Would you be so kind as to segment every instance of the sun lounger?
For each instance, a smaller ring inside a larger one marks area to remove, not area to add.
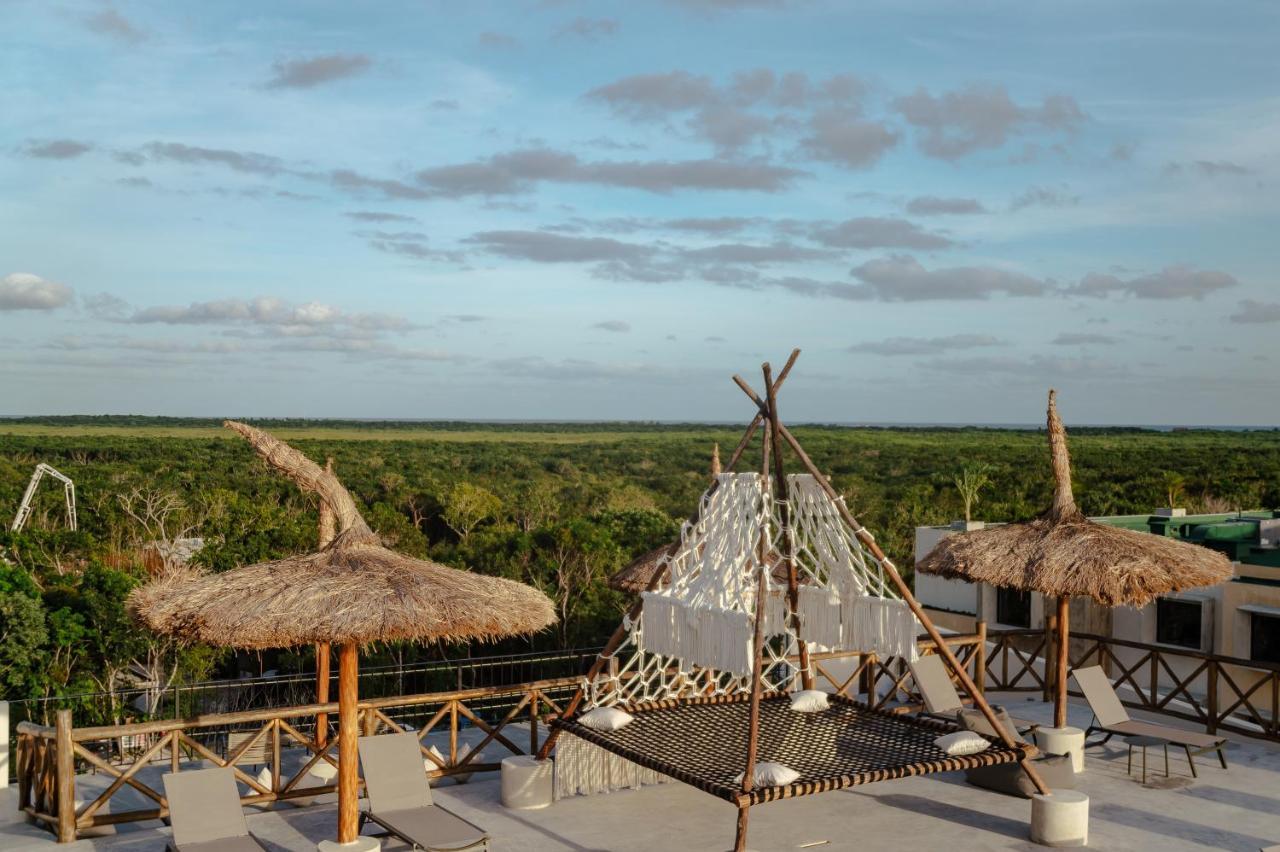
[[[953,683],[942,658],[936,655],[923,656],[909,664],[915,682],[924,700],[926,709],[924,715],[956,723],[964,705]],[[1010,717],[1010,721],[1018,732],[1024,734],[1038,727],[1037,723],[1026,720]]]
[[[1197,776],[1194,755],[1215,751],[1223,768],[1228,768],[1223,750],[1227,740],[1219,736],[1186,731],[1162,724],[1132,720],[1116,694],[1112,685],[1100,666],[1073,670],[1073,674],[1093,713],[1093,721],[1085,733],[1086,739],[1094,732],[1105,733],[1103,738],[1092,743],[1086,742],[1087,746],[1101,745],[1115,735],[1157,737],[1184,748],[1193,776]]]
[[[368,811],[361,813],[361,827],[366,820],[374,822],[415,849],[438,852],[488,849],[488,836],[483,830],[433,802],[430,786],[424,770],[422,755],[418,741],[411,732],[359,738],[358,745],[368,799]]]
[[[233,769],[224,767],[163,774],[162,778],[174,836],[166,848],[174,852],[264,852],[265,847],[248,831],[237,788]]]

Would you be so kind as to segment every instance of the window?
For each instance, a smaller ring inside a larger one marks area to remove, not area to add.
[[[1262,614],[1255,612],[1250,615],[1250,659],[1257,662],[1280,663],[1280,616]]]
[[[1007,588],[997,588],[996,593],[996,620],[1001,624],[1012,626],[1027,628],[1031,627],[1031,595],[1029,591],[1025,591]]]
[[[1156,641],[1161,644],[1172,645],[1199,650],[1202,648],[1202,612],[1203,606],[1201,601],[1169,598],[1158,598],[1156,604]]]

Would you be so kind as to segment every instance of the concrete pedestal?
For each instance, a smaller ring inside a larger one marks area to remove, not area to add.
[[[317,845],[318,852],[378,852],[381,848],[381,841],[378,837],[359,836],[356,840],[345,844],[330,840],[322,841]]]
[[[1035,794],[1031,796],[1032,809],[1030,835],[1032,841],[1041,845],[1056,847],[1067,847],[1086,846],[1088,842],[1088,796],[1081,792],[1073,790],[1056,790],[1047,795]]]
[[[554,791],[553,776],[553,764],[551,760],[539,761],[534,756],[521,755],[504,758],[501,764],[501,802],[506,807],[514,809],[537,809],[546,807],[552,804]]]
[[[306,777],[299,784],[297,789],[325,786],[336,782],[337,768],[331,764],[322,760],[309,770]],[[314,803],[316,796],[307,796],[287,800],[291,804],[298,807],[305,807]]]
[[[1085,735],[1083,730],[1068,726],[1063,728],[1041,727],[1036,729],[1034,733],[1035,744],[1043,751],[1050,754],[1067,754],[1071,756],[1073,770],[1077,773],[1084,771],[1084,751]]]

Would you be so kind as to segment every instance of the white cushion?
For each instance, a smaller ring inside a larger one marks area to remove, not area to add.
[[[800,776],[798,772],[782,764],[774,762],[761,762],[756,764],[753,774],[754,785],[762,787],[781,786],[789,784],[797,780]],[[741,784],[744,773],[739,773],[734,779],[734,784]]]
[[[614,731],[622,728],[633,721],[633,716],[620,709],[612,707],[598,707],[582,715],[578,721],[584,726],[595,730],[606,731]]]
[[[936,746],[951,756],[961,756],[979,753],[989,748],[991,742],[973,731],[958,731],[937,738],[933,741]]]
[[[792,710],[799,712],[818,712],[829,708],[828,693],[818,690],[803,690],[792,694],[790,698]]]

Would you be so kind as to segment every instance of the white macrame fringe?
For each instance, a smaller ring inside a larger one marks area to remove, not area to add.
[[[800,621],[800,634],[807,641],[831,648],[840,648],[843,626],[840,597],[834,589],[810,586],[803,586],[798,589],[798,598]]]
[[[918,622],[905,602],[898,599],[864,595],[842,601],[843,639],[842,647],[852,650],[873,651],[881,657],[898,656],[908,661],[915,661],[918,657],[917,644]]]
[[[645,784],[668,783],[671,778],[645,768],[570,734],[561,737],[557,745],[554,766],[554,786],[556,799],[577,795],[591,795],[625,789],[636,789]]]

